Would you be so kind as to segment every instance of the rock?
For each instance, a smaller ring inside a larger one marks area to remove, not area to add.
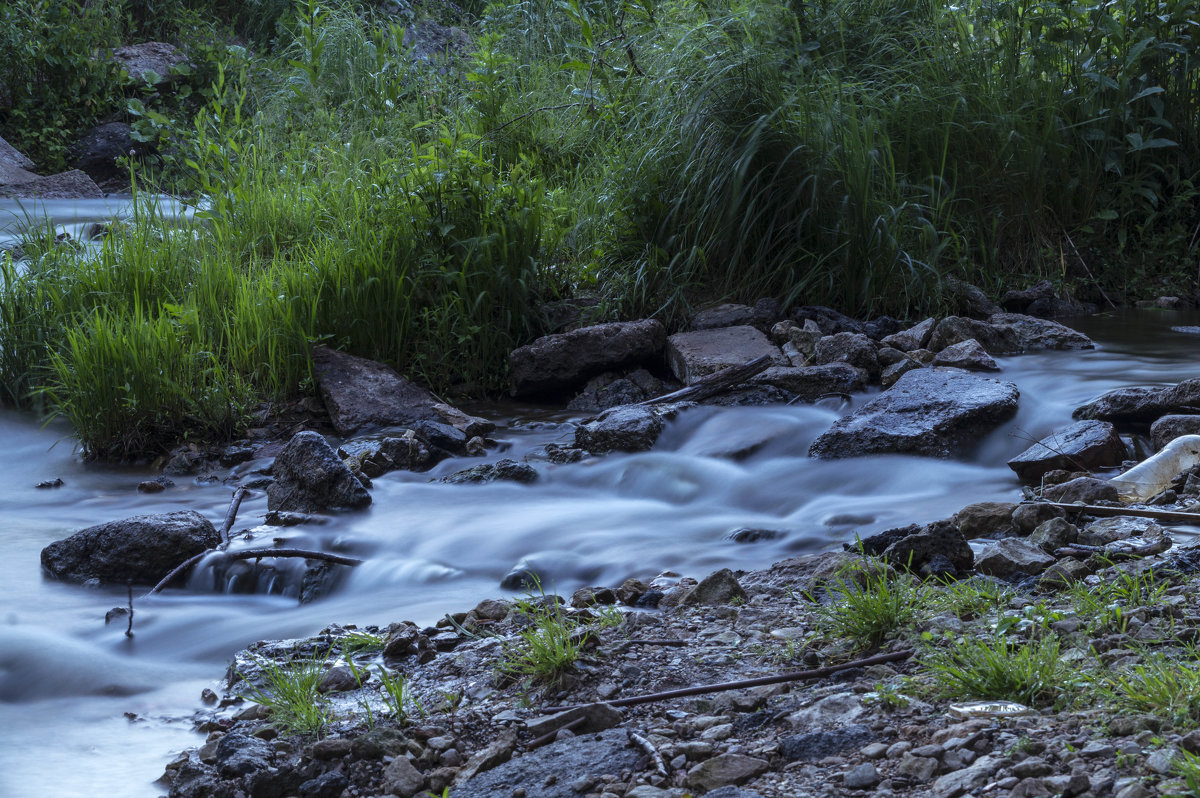
[[[217,741],[215,759],[217,770],[222,777],[233,778],[269,768],[275,752],[269,742],[238,732],[228,732]]]
[[[526,731],[535,737],[540,737],[582,719],[582,723],[572,730],[577,734],[589,734],[609,729],[620,724],[624,718],[621,712],[607,704],[593,703],[550,715],[528,720],[525,725]]]
[[[1159,418],[1151,425],[1150,432],[1152,444],[1157,451],[1179,436],[1200,434],[1200,415],[1191,415],[1171,414]]]
[[[689,326],[690,330],[695,331],[737,326],[753,326],[765,331],[773,325],[779,312],[778,303],[773,300],[759,300],[753,307],[739,304],[724,304],[701,311],[692,317]]]
[[[787,723],[795,729],[828,728],[853,724],[867,712],[859,696],[853,693],[844,692],[826,696],[810,706],[796,711],[787,716]]]
[[[1056,562],[1055,558],[1049,555],[1033,542],[1019,538],[1007,538],[986,544],[975,558],[975,569],[980,573],[1000,577],[1005,577],[1017,572],[1033,575],[1040,573]]]
[[[361,670],[357,676],[349,666],[336,666],[328,670],[321,679],[316,688],[319,693],[345,692],[359,689],[363,683],[370,680],[370,671],[366,669]]]
[[[1030,305],[1037,301],[1049,299],[1056,297],[1056,291],[1052,283],[1048,280],[1044,280],[1026,289],[1020,290],[1009,290],[1003,296],[1000,303],[1005,311],[1015,313],[1025,313]]]
[[[149,145],[134,140],[131,126],[123,122],[109,122],[91,128],[69,150],[69,164],[75,169],[81,170],[98,183],[116,188],[120,185],[126,193],[130,190],[130,169],[121,160],[144,154]]]
[[[345,443],[338,450],[338,454],[352,472],[361,473],[372,479],[394,470],[425,471],[437,463],[437,458],[425,440],[412,430],[408,430],[400,437],[388,437],[381,440],[362,440]]]
[[[371,504],[371,496],[360,482],[339,458],[322,436],[315,432],[305,431],[294,436],[279,454],[271,468],[276,480],[266,488],[269,510],[310,513],[342,508],[361,509]]]
[[[943,775],[934,782],[931,788],[931,795],[935,798],[955,798],[965,793],[973,793],[987,783],[999,767],[1002,760],[998,757],[986,755],[981,757],[971,765],[961,770]]]
[[[882,344],[896,349],[902,352],[910,352],[914,350],[924,348],[928,342],[936,323],[935,319],[931,317],[905,330],[885,337],[881,340]]]
[[[789,363],[778,347],[772,344],[762,332],[751,326],[738,326],[674,334],[667,339],[667,363],[675,377],[686,385],[690,385],[703,377],[731,366],[741,365],[764,355],[769,357],[776,365],[785,366]]]
[[[747,528],[739,528],[730,532],[725,538],[731,541],[740,544],[747,544],[770,540],[774,540],[783,537],[784,533],[778,530],[769,529]]]
[[[899,773],[909,777],[914,781],[920,783],[929,782],[937,772],[939,765],[937,758],[917,756],[911,753],[905,753],[902,758],[897,769]]]
[[[1167,533],[1161,526],[1151,519],[1126,516],[1118,516],[1092,522],[1078,532],[1077,542],[1085,545],[1102,546],[1118,541],[1138,537],[1151,541],[1163,539]]]
[[[617,603],[617,597],[615,591],[611,588],[599,586],[578,588],[572,595],[569,603],[574,608],[585,608],[600,605],[611,605]]]
[[[980,502],[963,507],[954,517],[955,523],[963,537],[969,540],[1007,532],[1013,527],[1012,516],[1018,505],[1006,502]]]
[[[1127,451],[1113,424],[1104,421],[1087,420],[1074,423],[1065,429],[1042,439],[1008,462],[1009,466],[1023,482],[1036,483],[1046,472],[1057,469],[1089,470],[1120,465],[1126,456]]]
[[[394,729],[378,728],[363,733],[353,738],[351,746],[351,753],[354,759],[361,760],[379,760],[387,756],[402,756],[407,747],[407,738],[400,732]]]
[[[555,395],[578,389],[590,378],[608,371],[618,371],[635,367],[659,358],[666,343],[665,329],[657,319],[603,324],[546,336],[515,350],[509,356],[511,394],[515,396]]]
[[[321,396],[334,427],[340,435],[351,435],[368,429],[412,425],[421,420],[442,423],[443,418],[433,407],[439,403],[428,391],[415,385],[384,364],[324,347],[314,347],[312,352],[314,375]]]
[[[570,786],[583,776],[595,777],[604,774],[616,774],[625,769],[632,769],[641,754],[640,750],[630,746],[625,729],[616,728],[590,735],[583,735],[557,741],[497,764],[485,772],[468,773],[466,769],[459,775],[450,793],[451,798],[513,798],[514,786],[525,785],[528,789],[528,798],[581,798],[581,794]]]
[[[401,624],[390,633],[383,650],[384,659],[397,659],[417,652],[418,646],[419,631],[416,627],[406,624]]]
[[[409,798],[417,795],[424,785],[424,776],[409,760],[402,756],[397,756],[383,771],[381,778],[381,786],[386,794]]]
[[[574,442],[575,446],[597,454],[618,451],[632,452],[645,451],[653,447],[663,429],[665,418],[670,419],[679,410],[679,405],[649,406],[626,405],[611,409],[576,428]]]
[[[1016,338],[1012,333],[983,321],[957,316],[951,316],[938,321],[929,337],[928,348],[936,352],[968,340],[976,340],[986,352],[993,354],[1006,354],[1015,352],[1017,348]]]
[[[988,319],[990,324],[1006,331],[1015,339],[1019,353],[1038,350],[1077,350],[1094,348],[1093,342],[1085,335],[1054,321],[1015,313],[996,313]]]
[[[959,368],[967,370],[988,371],[999,371],[999,367],[994,360],[975,339],[969,339],[946,347],[936,354],[933,361],[933,366],[943,366]]]
[[[1052,553],[1058,549],[1078,541],[1078,528],[1061,517],[1054,517],[1040,524],[1030,533],[1029,542],[1039,547],[1047,553]]]
[[[1076,409],[1072,416],[1077,419],[1096,419],[1114,422],[1118,424],[1127,423],[1152,422],[1165,415],[1178,414],[1190,414],[1193,407],[1200,406],[1200,378],[1192,378],[1167,388],[1137,387],[1116,389]]]
[[[808,454],[815,457],[836,458],[886,453],[905,453],[949,458],[1015,414],[1019,394],[1015,385],[955,370],[921,369],[905,373],[895,385],[853,413],[841,419],[814,441]]]
[[[785,737],[780,740],[780,754],[789,762],[800,760],[807,761],[815,761],[859,748],[873,741],[875,736],[867,725],[856,724],[837,729],[816,731],[810,733]]]
[[[415,62],[442,62],[451,60],[471,51],[472,41],[471,35],[461,28],[443,25],[431,19],[425,19],[405,25],[402,43],[403,47]]]
[[[329,771],[314,778],[301,783],[298,788],[298,798],[339,798],[345,789],[350,786],[350,781],[344,774],[338,771]]]
[[[880,376],[880,383],[883,388],[890,388],[906,373],[916,369],[921,368],[921,364],[907,358],[884,368]]]
[[[1000,307],[990,300],[980,288],[950,275],[943,284],[943,292],[946,299],[956,308],[970,317],[984,319],[995,313],[1000,311]]]
[[[1080,477],[1069,481],[1044,488],[1042,492],[1044,498],[1054,502],[1094,504],[1105,501],[1117,501],[1119,497],[1116,487],[1107,481],[1091,477]]]
[[[0,183],[0,197],[51,199],[103,199],[103,192],[89,176],[80,170],[71,170],[58,174],[44,177],[30,174],[21,182]],[[10,178],[19,176],[9,171]]]
[[[864,334],[846,332],[823,337],[816,343],[813,359],[813,365],[823,365],[835,363],[845,363],[862,370],[872,379],[879,377],[880,367],[876,354],[876,344]]]
[[[339,759],[350,754],[353,746],[353,739],[346,737],[331,737],[314,742],[308,751],[310,757],[319,760],[330,760]]]
[[[135,81],[159,86],[171,80],[170,68],[186,63],[187,59],[183,52],[171,44],[160,42],[145,42],[137,44],[127,45],[114,50],[112,57],[129,75]]]
[[[863,559],[854,554],[842,552],[824,552],[813,554],[803,555],[776,563],[769,570],[750,572],[738,581],[753,594],[766,585],[781,590],[786,589],[800,595],[815,595],[831,583],[836,584],[839,580],[849,583],[862,584],[870,574],[863,565]]]
[[[7,143],[4,139],[0,137],[0,185],[23,182],[37,177],[32,172],[35,168],[35,164],[26,156]]]
[[[459,430],[468,438],[488,435],[496,429],[496,424],[488,419],[470,415],[451,405],[443,403],[435,403],[432,408],[441,418],[442,422]]]
[[[888,530],[861,540],[864,553],[881,557],[893,567],[904,568],[916,573],[938,556],[944,556],[957,572],[969,571],[974,566],[974,554],[963,535],[952,521],[939,521],[923,526],[914,525]]]
[[[534,482],[538,479],[538,473],[532,466],[506,458],[493,463],[480,465],[456,472],[439,480],[440,482],[448,484],[481,484],[499,481],[509,481],[527,484]]]
[[[1053,518],[1061,518],[1065,517],[1065,511],[1043,502],[1022,503],[1013,510],[1012,519],[1014,524],[1019,532],[1026,535],[1030,534],[1041,524]]]
[[[412,424],[412,431],[430,444],[446,453],[462,455],[467,453],[468,439],[465,433],[452,425],[437,421],[422,420]]]
[[[567,405],[568,410],[595,412],[626,404],[635,404],[666,393],[666,387],[662,381],[644,369],[637,369],[624,377],[610,372],[593,378],[584,387]]]
[[[775,366],[769,368],[750,380],[748,384],[764,384],[771,385],[795,395],[804,400],[814,400],[827,394],[843,394],[861,391],[865,387],[862,374],[853,366],[843,363],[833,363],[825,365],[797,367]]]
[[[807,326],[804,322],[812,322],[823,335],[833,335],[845,332],[867,334],[867,327],[861,322],[829,308],[820,306],[805,306],[791,310],[790,317],[795,321],[803,326]]]
[[[144,585],[154,585],[174,568],[193,556],[218,545],[221,539],[212,524],[195,510],[137,516],[90,527],[44,547],[41,553],[41,564],[46,573],[57,579],[80,583],[95,579],[102,583],[123,584],[129,581]]]
[[[768,763],[764,760],[736,753],[725,753],[707,760],[690,769],[685,780],[688,786],[706,792],[727,785],[741,785],[767,771]]]
[[[852,789],[867,789],[874,786],[879,780],[879,775],[874,765],[868,762],[857,765],[843,774],[843,783],[845,787]]]
[[[699,582],[696,586],[683,600],[685,604],[696,605],[725,605],[736,599],[744,601],[748,596],[730,569],[726,568],[712,573]]]

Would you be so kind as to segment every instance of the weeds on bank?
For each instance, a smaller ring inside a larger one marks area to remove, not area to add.
[[[411,690],[405,675],[398,671],[393,674],[385,667],[379,667],[379,673],[380,681],[383,688],[383,700],[389,711],[400,726],[406,725],[414,714],[423,717],[425,713],[424,709]]]
[[[1186,788],[1186,792],[1175,794],[1192,797],[1200,795],[1200,757],[1185,750],[1178,750],[1172,760],[1172,773],[1183,780]]]
[[[1060,653],[1058,640],[1050,636],[1026,643],[1015,643],[998,634],[984,639],[965,639],[948,649],[935,651],[926,657],[924,663],[932,674],[938,687],[948,696],[964,698],[1009,700],[1035,707],[1047,706],[1056,701],[1071,681],[1067,668],[1059,659]]]
[[[818,625],[826,634],[849,641],[859,648],[877,647],[889,637],[911,627],[925,616],[931,604],[930,591],[917,578],[905,573],[890,575],[880,567],[862,571],[857,580],[849,576],[841,576],[828,587],[829,603],[816,606],[815,612]]]
[[[314,655],[308,659],[284,666],[270,659],[255,659],[256,664],[260,667],[262,678],[259,684],[248,681],[242,696],[271,709],[271,722],[281,733],[320,736],[333,716],[324,697],[316,690],[325,672],[326,657]]]
[[[1150,569],[1133,570],[1121,569],[1115,571],[1115,578],[1094,586],[1078,583],[1072,584],[1067,595],[1077,616],[1085,621],[1093,629],[1116,627],[1122,632],[1128,620],[1125,616],[1127,611],[1141,607],[1157,606],[1169,586],[1168,582],[1158,579]]]
[[[504,641],[502,654],[498,669],[501,674],[513,680],[547,684],[556,684],[579,658],[589,639],[589,633],[567,615],[557,596],[546,596],[538,585],[539,596],[516,602],[516,613],[526,624],[517,633],[515,641]]]
[[[1195,664],[1200,654],[1193,645],[1183,657],[1168,657],[1162,654],[1147,652],[1140,663],[1110,676],[1102,682],[1102,687],[1108,698],[1118,707],[1129,711],[1153,713],[1168,720],[1173,724],[1186,727],[1200,726],[1200,665]]]

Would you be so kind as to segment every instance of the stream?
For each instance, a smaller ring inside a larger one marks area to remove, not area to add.
[[[230,501],[230,485],[200,485],[185,477],[161,494],[138,494],[137,483],[157,475],[145,469],[91,466],[78,460],[68,429],[9,410],[0,411],[0,764],[0,796],[158,796],[166,791],[152,783],[178,750],[203,742],[190,723],[204,687],[217,687],[232,653],[257,640],[312,635],[331,622],[363,626],[407,619],[423,624],[501,593],[498,582],[519,560],[528,559],[550,576],[546,589],[568,595],[581,585],[616,585],[629,576],[649,577],[667,569],[699,578],[719,567],[759,568],[794,554],[824,550],[892,526],[940,519],[975,501],[1018,499],[1019,483],[1004,462],[1037,439],[1069,423],[1072,409],[1103,392],[1120,386],[1172,384],[1195,375],[1196,336],[1170,327],[1200,324],[1200,314],[1143,310],[1067,321],[1096,340],[1095,351],[1038,353],[999,359],[1000,375],[1021,388],[1019,414],[959,462],[894,455],[821,462],[806,457],[809,443],[839,416],[869,399],[870,393],[813,405],[693,409],[673,420],[653,451],[558,465],[534,459],[541,477],[536,484],[440,485],[429,480],[481,462],[473,457],[445,461],[430,473],[394,472],[375,479],[369,510],[336,516],[326,524],[255,533],[365,558],[328,598],[300,607],[292,596],[241,592],[254,586],[238,578],[215,586],[211,571],[194,574],[188,588],[135,603],[134,638],[126,639],[124,620],[105,626],[104,613],[127,602],[124,589],[82,587],[43,580],[38,559],[42,547],[85,526],[138,514],[195,508],[219,527]],[[544,408],[498,405],[468,408],[499,423],[488,459],[521,458],[547,444],[571,439],[570,417]],[[266,495],[256,490],[242,505],[236,532],[256,526],[266,511]],[[743,527],[778,530],[778,539],[734,544],[728,534]],[[64,486],[37,490],[36,482],[59,477]],[[265,466],[265,460],[238,465],[237,474]],[[726,454],[750,448],[754,453],[735,461]],[[112,209],[83,208],[103,219]]]

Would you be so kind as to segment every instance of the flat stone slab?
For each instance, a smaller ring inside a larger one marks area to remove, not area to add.
[[[672,373],[686,385],[690,385],[699,379],[728,367],[743,364],[765,355],[778,365],[787,366],[789,362],[780,349],[769,341],[766,335],[756,328],[746,325],[679,333],[670,336],[667,341],[667,361]]]
[[[450,792],[450,798],[511,798],[516,787],[536,787],[530,793],[530,798],[577,798],[581,795],[572,788],[573,783],[584,777],[597,777],[633,767],[641,753],[636,747],[630,746],[625,729],[617,728],[591,735],[583,735],[563,740],[514,757],[508,761],[454,786]]]
[[[1094,420],[1085,420],[1073,424],[1065,429],[1045,437],[1008,462],[1009,466],[1023,482],[1035,482],[1049,471],[1057,469],[1086,470],[1120,465],[1126,457],[1126,448],[1112,423]]]
[[[797,367],[783,366],[774,366],[765,370],[751,380],[751,385],[756,383],[771,385],[798,396],[806,400],[812,400],[827,394],[845,394],[863,390],[864,384],[861,372],[849,363],[831,363],[826,365]]]
[[[658,320],[647,320],[601,324],[543,337],[510,353],[510,391],[513,396],[532,396],[561,394],[577,390],[590,379],[605,372],[632,368],[660,357],[666,342],[666,330]]]
[[[959,453],[1016,413],[1019,393],[1015,385],[955,369],[918,369],[904,374],[894,386],[858,410],[841,419],[813,442],[809,455],[824,458],[840,458],[883,453],[904,453],[947,458]]]
[[[434,407],[439,402],[429,392],[401,376],[393,369],[381,363],[323,347],[315,347],[313,351],[314,371],[320,393],[337,432],[344,436],[370,429],[411,425],[421,421],[442,422],[442,417]]]
[[[1132,387],[1113,390],[1078,408],[1072,413],[1075,419],[1096,419],[1114,422],[1118,424],[1125,423],[1152,422],[1165,415],[1191,413],[1195,407],[1200,406],[1200,378],[1192,378],[1169,387]]]

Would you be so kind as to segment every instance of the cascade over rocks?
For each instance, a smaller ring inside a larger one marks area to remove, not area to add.
[[[196,511],[188,510],[138,516],[89,527],[45,547],[41,553],[41,564],[46,573],[60,580],[81,583],[93,580],[106,584],[155,584],[184,560],[218,545],[220,541],[217,531],[209,521]]]
[[[1019,394],[1015,385],[957,370],[941,369],[918,369],[904,374],[895,385],[856,411],[841,419],[813,442],[809,455],[824,458],[840,458],[883,453],[905,453],[947,458],[960,451],[1015,414]]]
[[[333,509],[362,509],[371,504],[371,497],[367,490],[320,434],[306,430],[295,435],[278,455],[272,467],[275,481],[266,488],[269,510],[308,513],[321,512]]]
[[[608,371],[618,371],[651,362],[661,357],[666,341],[666,330],[658,320],[606,323],[542,337],[527,345],[514,350],[509,356],[511,394],[515,397],[529,397],[561,394],[578,389],[591,378]]]
[[[1089,470],[1119,465],[1126,457],[1126,446],[1111,423],[1092,420],[1076,422],[1061,431],[1045,437],[1008,462],[1009,466],[1023,482],[1036,482],[1048,471],[1059,469]]]

